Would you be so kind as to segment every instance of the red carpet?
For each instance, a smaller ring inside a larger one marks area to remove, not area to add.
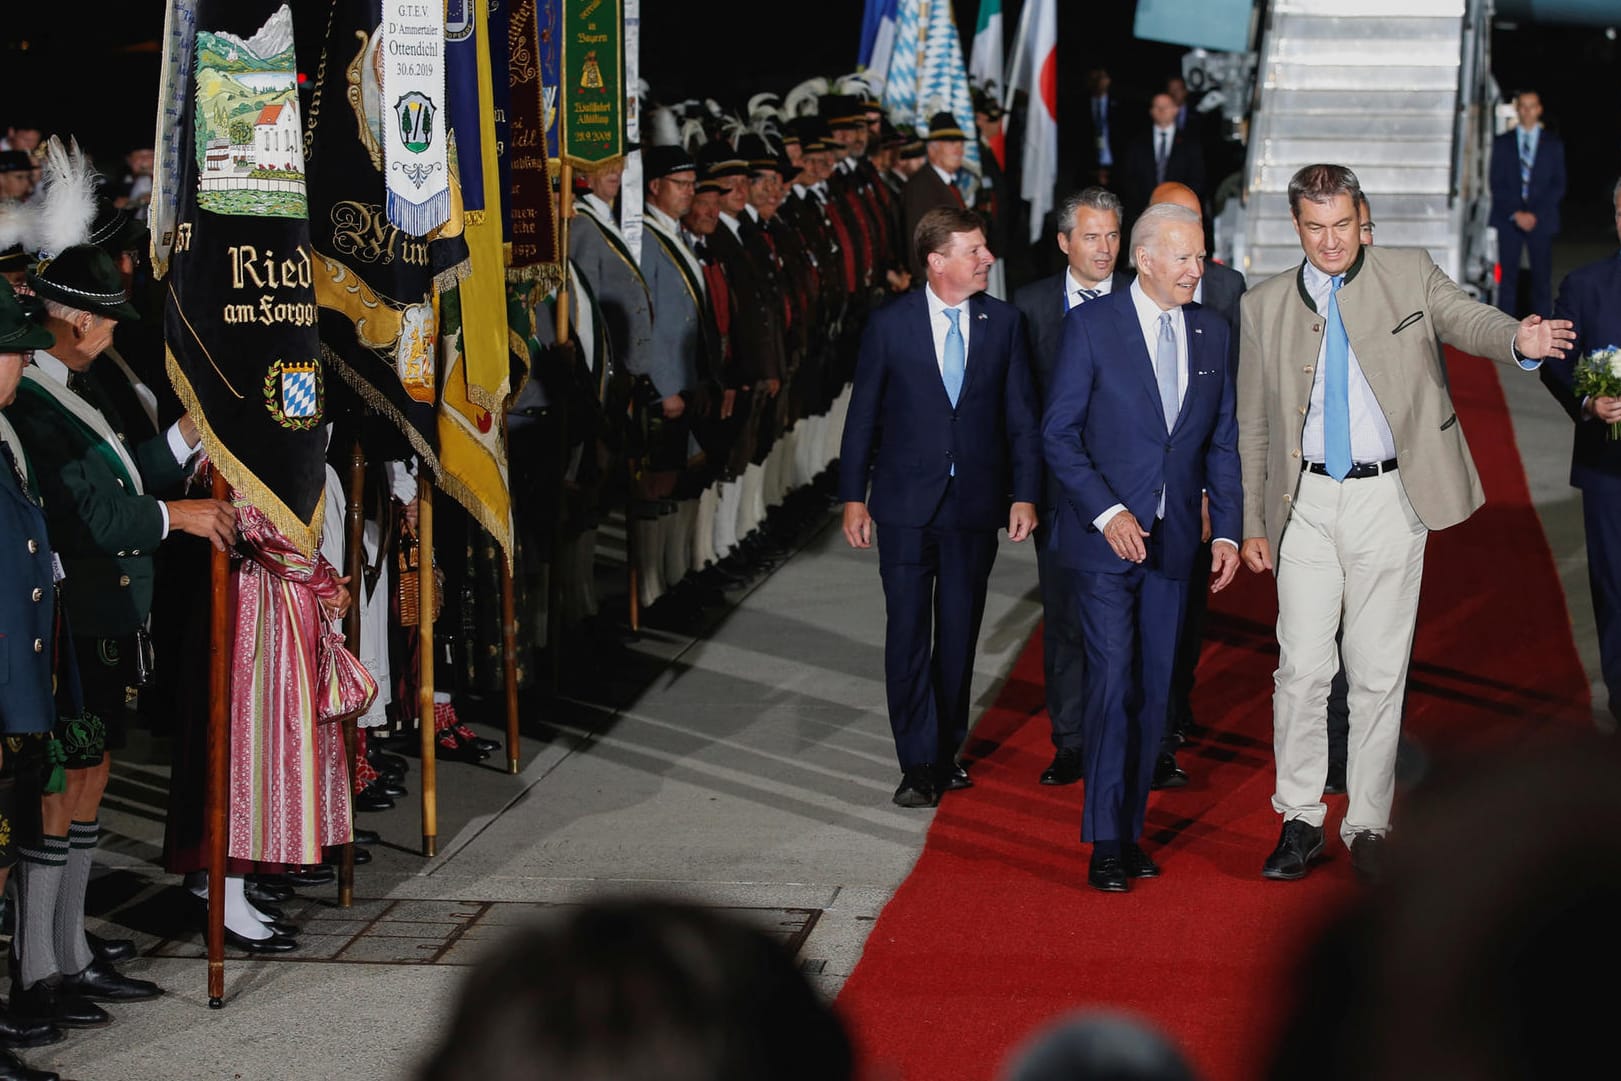
[[[1042,697],[1040,634],[1030,642],[970,741],[976,787],[942,801],[915,869],[883,912],[838,1002],[855,1034],[868,1078],[948,1080],[996,1078],[1011,1048],[1055,1016],[1082,1005],[1124,1008],[1149,1016],[1182,1046],[1206,1081],[1246,1081],[1261,1076],[1298,945],[1356,888],[1344,848],[1333,838],[1345,797],[1329,797],[1330,857],[1303,883],[1269,883],[1257,873],[1279,830],[1273,813],[1270,697],[1276,656],[1273,579],[1240,572],[1240,580],[1213,603],[1194,705],[1195,716],[1210,730],[1180,755],[1193,783],[1152,797],[1146,846],[1164,868],[1163,878],[1137,883],[1128,896],[1098,894],[1085,887],[1086,850],[1079,844],[1080,788],[1042,788],[1035,780],[1052,754]],[[1556,570],[1531,502],[1504,400],[1491,363],[1453,355],[1452,391],[1489,500],[1467,524],[1431,537],[1407,709],[1407,728],[1433,757],[1588,722],[1588,695]]]

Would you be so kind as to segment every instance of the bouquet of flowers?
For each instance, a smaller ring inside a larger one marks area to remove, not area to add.
[[[1579,360],[1574,370],[1573,389],[1580,398],[1621,397],[1621,349],[1614,345],[1591,351]],[[1621,439],[1621,423],[1611,423],[1608,434],[1610,439]]]

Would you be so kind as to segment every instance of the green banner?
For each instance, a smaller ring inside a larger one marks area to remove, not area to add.
[[[563,158],[575,167],[588,169],[612,163],[624,154],[625,104],[622,7],[620,0],[563,0],[562,40],[561,117]]]

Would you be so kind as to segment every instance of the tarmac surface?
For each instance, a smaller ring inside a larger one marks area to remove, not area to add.
[[[875,553],[848,550],[831,509],[801,534],[802,547],[770,574],[726,596],[724,607],[648,612],[648,624],[571,697],[525,709],[520,774],[505,774],[500,752],[483,765],[439,764],[439,855],[420,856],[416,760],[397,809],[359,817],[384,836],[370,865],[357,869],[355,906],[337,908],[335,887],[308,890],[286,908],[304,930],[299,951],[271,961],[229,955],[224,1009],[208,1009],[199,907],[160,866],[169,748],[140,739],[114,764],[90,905],[93,931],[136,938],[142,955],[122,968],[168,989],[159,1001],[110,1007],[115,1023],[22,1055],[31,1064],[83,1081],[345,1078],[349,1081],[409,1078],[418,1059],[448,1028],[454,996],[469,967],[508,929],[549,907],[625,891],[675,896],[736,911],[785,939],[817,985],[834,995],[855,964],[874,919],[913,864],[932,815],[889,803],[899,774],[886,721],[882,675],[883,608]],[[1595,724],[1610,725],[1598,669],[1578,494],[1568,486],[1570,423],[1534,376],[1500,368],[1530,486],[1564,582],[1578,648],[1595,689]],[[988,703],[1040,617],[1033,549],[1003,539],[991,584],[974,685],[976,702]],[[1615,251],[1595,225],[1596,244],[1562,246],[1556,273]],[[1077,845],[1077,889],[1085,868]]]

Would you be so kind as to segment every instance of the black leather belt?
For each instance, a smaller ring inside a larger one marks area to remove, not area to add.
[[[1396,470],[1399,462],[1395,457],[1379,462],[1355,463],[1344,479],[1363,479],[1373,477]],[[1305,471],[1321,475],[1328,475],[1328,471],[1324,463],[1316,462],[1306,462],[1302,464]]]

